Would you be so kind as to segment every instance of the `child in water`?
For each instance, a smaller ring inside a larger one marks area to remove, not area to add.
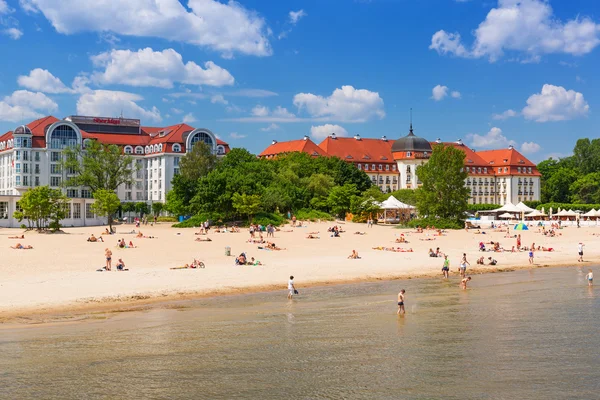
[[[589,271],[587,275],[586,274],[586,278],[588,282],[588,286],[592,286],[593,284],[593,273],[592,269],[589,269]]]

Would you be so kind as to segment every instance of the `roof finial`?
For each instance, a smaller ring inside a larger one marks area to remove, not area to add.
[[[410,108],[410,127],[409,134],[415,134],[413,133],[412,118],[412,108]]]

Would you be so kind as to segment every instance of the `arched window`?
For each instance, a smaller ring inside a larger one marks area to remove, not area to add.
[[[172,151],[177,153],[181,152],[181,145],[176,143],[177,144],[173,144],[172,149]]]
[[[159,146],[159,150],[157,151],[162,152],[163,150],[163,145],[162,142]]]
[[[136,146],[135,150],[135,154],[144,154],[144,148],[141,146]]]
[[[78,133],[71,126],[62,124],[56,127],[52,130],[49,136],[49,148],[54,149],[64,149],[64,148],[77,146],[79,138]]]
[[[126,154],[132,154],[133,150],[132,146],[128,146],[130,145],[126,146],[125,145],[124,152]]]
[[[225,150],[224,146],[220,145],[218,145],[217,148],[217,155],[225,155]]]
[[[192,137],[190,141],[190,145],[188,150],[189,152],[197,142],[203,142],[207,144],[211,149],[214,149],[215,145],[213,139],[208,133],[200,131],[201,132],[196,132]]]
[[[146,146],[145,149],[145,153],[148,154],[150,153],[151,147],[152,146]]]
[[[158,152],[158,146],[156,143],[153,147],[152,152]]]

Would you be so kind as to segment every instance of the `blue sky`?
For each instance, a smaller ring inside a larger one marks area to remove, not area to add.
[[[410,107],[416,133],[431,140],[462,140],[477,150],[514,145],[534,161],[569,154],[579,137],[598,137],[600,94],[596,80],[600,48],[600,3],[589,0],[552,1],[534,0],[333,0],[220,2],[213,0],[0,0],[0,39],[4,58],[0,72],[0,129],[4,132],[41,115],[87,114],[141,118],[145,125],[163,126],[185,121],[211,130],[233,146],[260,153],[274,138],[280,141],[312,136],[317,143],[334,130],[338,135],[397,138],[407,133]]]

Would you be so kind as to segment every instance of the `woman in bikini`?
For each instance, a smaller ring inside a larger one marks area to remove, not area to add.
[[[109,271],[111,270],[111,267],[112,251],[108,248],[105,249],[106,265],[106,270]]]
[[[11,248],[16,249],[32,249],[34,248],[30,245],[27,245],[25,246],[20,243],[18,243],[14,246],[11,246]]]
[[[24,235],[20,235],[22,236],[10,236],[7,238],[12,239],[24,239]]]

